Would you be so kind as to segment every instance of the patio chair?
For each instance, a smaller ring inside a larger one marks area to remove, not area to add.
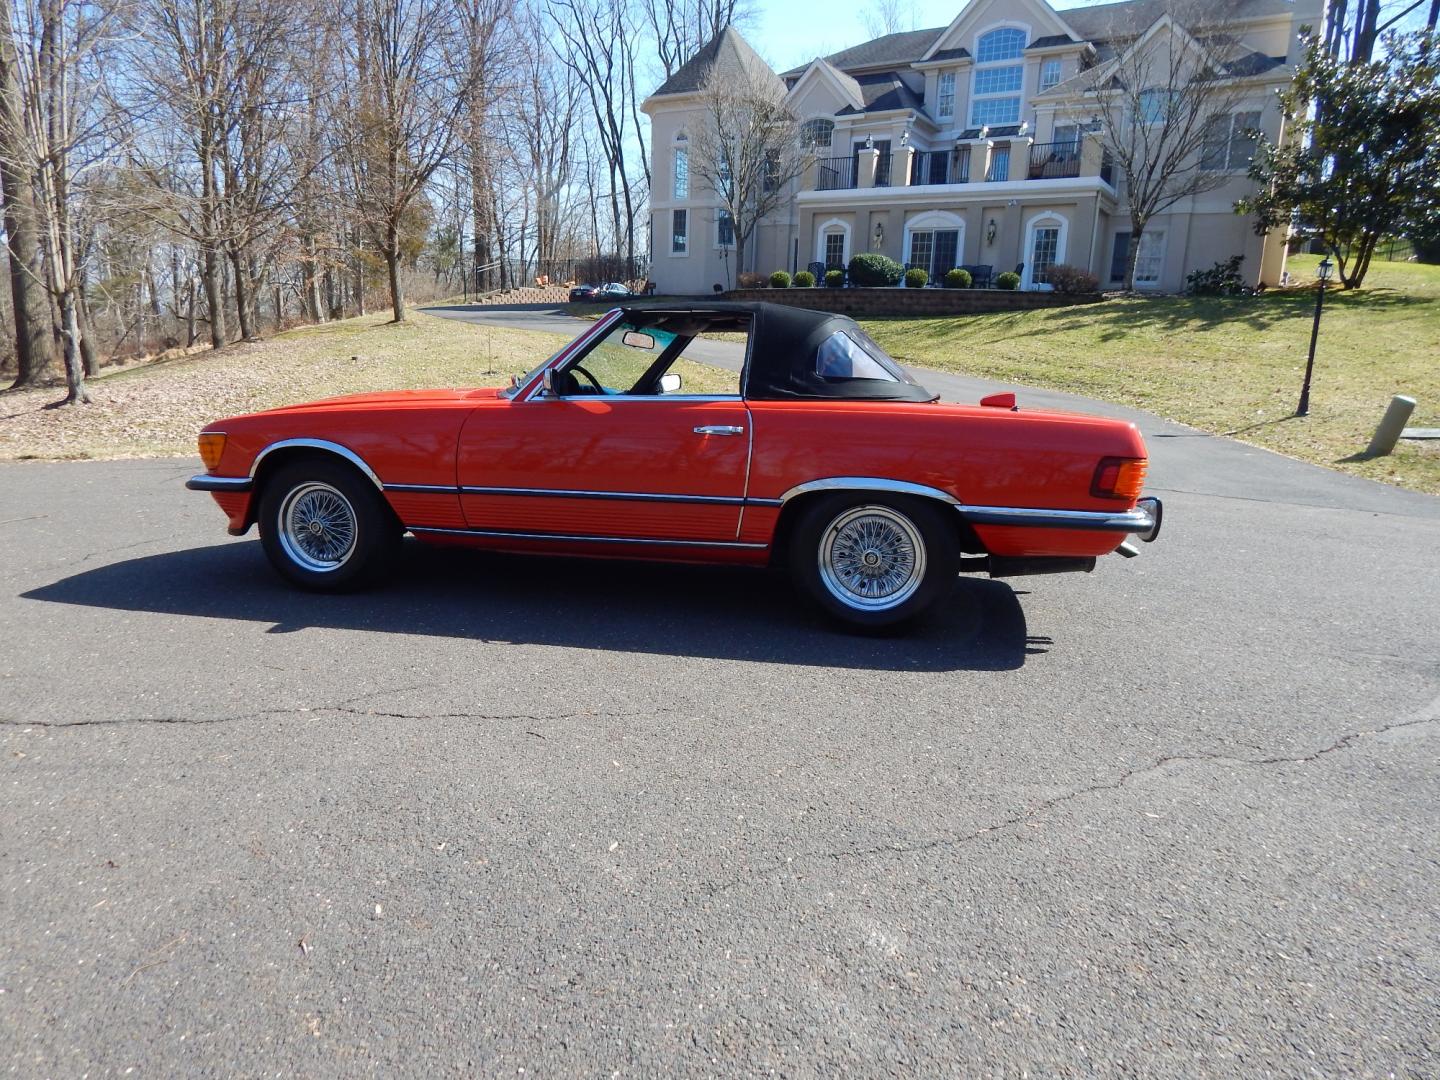
[[[993,286],[994,269],[992,264],[978,264],[967,267],[972,276],[972,288],[989,288]]]

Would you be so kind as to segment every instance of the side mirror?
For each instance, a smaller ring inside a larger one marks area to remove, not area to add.
[[[662,394],[670,394],[678,392],[682,386],[682,377],[677,373],[666,373],[660,377],[659,384],[659,392]]]

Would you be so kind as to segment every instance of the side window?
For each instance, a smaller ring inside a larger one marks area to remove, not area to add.
[[[740,368],[745,357],[747,336],[744,332],[681,334],[623,321],[576,363],[570,363],[556,378],[557,391],[562,398],[603,395],[676,396],[739,396]],[[657,361],[668,355],[670,361],[665,370],[665,380],[658,384],[647,378]]]
[[[847,334],[838,330],[824,341],[817,350],[816,371],[821,377],[837,379],[875,379],[893,382],[901,381]]]

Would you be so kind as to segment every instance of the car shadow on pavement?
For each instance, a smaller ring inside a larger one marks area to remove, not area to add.
[[[515,556],[432,548],[407,540],[404,564],[392,584],[368,592],[337,595],[306,593],[288,588],[269,570],[258,543],[231,543],[141,557],[88,570],[22,594],[26,600],[265,623],[272,634],[319,628],[457,637],[477,640],[869,670],[1008,670],[1020,667],[1038,639],[1028,639],[1023,610],[1013,590],[1004,582],[969,577],[958,579],[953,597],[936,616],[905,634],[879,637],[849,634],[805,610],[779,574],[739,568]]]

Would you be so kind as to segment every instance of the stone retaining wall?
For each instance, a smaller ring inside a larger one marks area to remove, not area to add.
[[[806,289],[736,289],[724,294],[725,299],[768,302],[856,316],[915,315],[957,315],[996,311],[1024,310],[1094,303],[1101,301],[1100,294],[1061,295],[1054,292],[988,289],[826,288],[818,287]]]

